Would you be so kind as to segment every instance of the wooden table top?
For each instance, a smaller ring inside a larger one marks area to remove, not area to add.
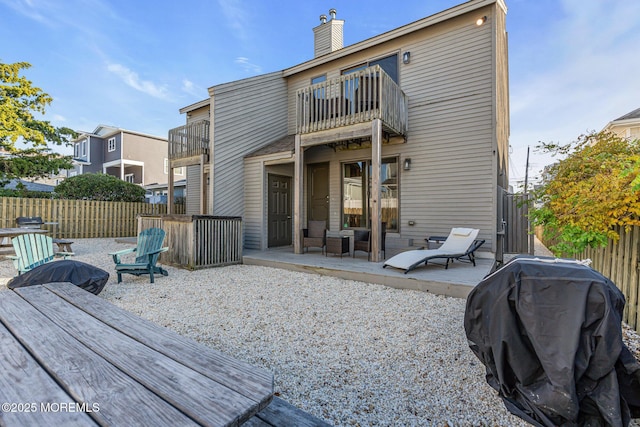
[[[263,369],[254,367],[143,319],[69,283],[52,283],[0,292],[0,404],[0,425],[141,425],[145,426],[204,425],[209,426],[240,425],[269,404],[273,393],[273,374]]]
[[[49,232],[50,231],[45,229],[27,228],[0,228],[0,237],[13,237],[24,234],[35,233],[40,233],[40,234]]]

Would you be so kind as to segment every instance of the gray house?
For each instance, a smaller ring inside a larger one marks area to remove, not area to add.
[[[129,182],[143,186],[153,183],[160,183],[164,184],[168,183],[169,164],[167,156],[167,139],[110,126],[99,125],[93,132],[81,132],[77,138],[72,141],[74,148],[74,169],[69,171],[69,177],[85,173],[102,173],[112,175]],[[184,169],[175,168],[176,179],[184,178]]]
[[[381,259],[383,224],[386,229],[386,242],[423,243],[428,235],[446,235],[453,226],[479,228],[485,251],[496,252],[502,229],[501,203],[502,191],[508,187],[509,96],[507,55],[506,6],[502,0],[473,0],[350,46],[342,47],[343,22],[332,9],[313,30],[315,41],[315,57],[285,70],[210,87],[208,98],[179,110],[186,115],[186,125],[169,131],[169,167],[187,167],[187,213],[242,217],[244,222],[244,246],[254,250],[289,245],[295,253],[302,253],[301,235],[309,220],[323,220],[331,232],[348,234],[357,229],[371,229],[373,262]]]

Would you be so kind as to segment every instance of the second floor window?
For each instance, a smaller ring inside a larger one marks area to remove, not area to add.
[[[125,174],[124,178],[125,181],[131,183],[135,183],[134,178],[134,174]]]
[[[342,75],[353,73],[371,66],[379,65],[385,73],[389,75],[394,82],[398,83],[398,53],[385,57],[370,61],[367,63],[356,66],[342,71]]]
[[[116,138],[114,137],[108,139],[108,152],[112,152],[116,150]]]
[[[75,145],[74,143],[74,157],[77,158],[79,157],[80,149],[80,143],[76,143]]]

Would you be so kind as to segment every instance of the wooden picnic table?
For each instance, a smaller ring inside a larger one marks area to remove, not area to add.
[[[145,320],[69,283],[50,283],[43,285],[19,288],[12,291],[0,291],[0,349],[0,425],[19,426],[47,425],[172,426],[179,425],[232,426],[241,424],[268,405],[273,396],[273,374],[263,369],[257,368],[177,334],[161,326]]]

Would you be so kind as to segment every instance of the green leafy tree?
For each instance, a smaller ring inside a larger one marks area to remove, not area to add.
[[[55,188],[55,193],[56,197],[66,199],[109,201],[144,202],[145,190],[141,187],[137,185],[123,181],[113,176],[104,174],[82,174],[73,177],[67,178]]]
[[[4,185],[10,180],[16,178],[33,178],[44,177],[51,173],[58,173],[60,169],[68,169],[72,167],[71,156],[62,156],[52,151],[49,145],[68,145],[71,139],[78,135],[69,128],[52,126],[50,122],[37,119],[36,115],[45,114],[45,108],[52,102],[52,98],[38,87],[33,86],[32,82],[20,74],[22,71],[29,68],[31,64],[24,62],[10,64],[0,63],[0,147],[6,154],[0,158],[0,185]],[[19,142],[24,148],[18,147]]]
[[[640,223],[640,141],[623,139],[612,133],[604,131],[580,136],[577,141],[567,145],[547,144],[543,143],[539,148],[544,151],[565,156],[562,160],[546,168],[544,184],[535,192],[535,199],[542,205],[532,209],[530,216],[534,225],[543,225],[545,241],[557,242],[549,247],[557,254],[576,254],[588,247],[605,247],[609,239],[616,241],[619,237],[615,227],[629,228]]]

